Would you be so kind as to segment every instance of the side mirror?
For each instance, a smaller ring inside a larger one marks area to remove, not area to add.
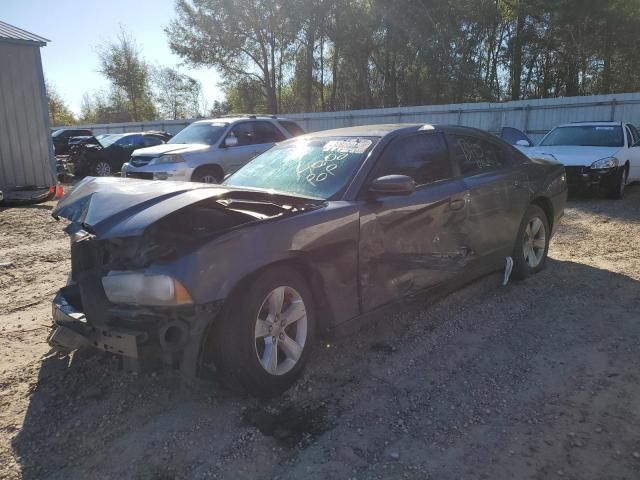
[[[529,147],[533,146],[529,141],[522,139],[520,140],[518,140],[515,145],[518,146],[525,147]]]
[[[372,181],[368,189],[368,192],[376,196],[393,195],[409,195],[415,191],[416,184],[412,177],[404,175],[390,175],[386,176],[380,177]]]
[[[235,135],[231,135],[226,137],[223,143],[223,147],[226,148],[233,147],[237,146],[239,142],[237,137]]]

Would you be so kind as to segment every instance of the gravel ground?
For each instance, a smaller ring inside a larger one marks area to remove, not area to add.
[[[45,342],[50,321],[49,302],[55,290],[64,283],[70,265],[67,239],[60,224],[50,218],[51,204],[0,211],[0,478],[225,479],[388,479],[640,479],[640,186],[630,187],[624,201],[573,199],[552,244],[547,270],[523,282],[501,287],[499,275],[491,275],[430,306],[426,298],[398,308],[371,328],[352,337],[328,341],[317,347],[304,378],[286,395],[267,402],[231,394],[209,381],[186,387],[174,372],[125,373],[109,354],[82,352],[66,358],[50,353]]]

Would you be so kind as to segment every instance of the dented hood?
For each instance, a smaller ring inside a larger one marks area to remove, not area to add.
[[[301,197],[294,197],[266,191],[184,182],[151,181],[115,178],[101,178],[87,177],[75,186],[73,190],[62,198],[51,214],[56,218],[62,217],[81,225],[87,230],[100,238],[128,237],[141,235],[148,226],[177,211],[208,199],[220,199],[219,208],[224,211],[227,199],[243,198],[252,201],[285,206],[289,209],[296,205],[322,204],[322,201]],[[261,215],[257,215],[252,219],[259,219]]]

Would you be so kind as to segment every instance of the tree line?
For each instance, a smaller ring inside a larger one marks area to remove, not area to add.
[[[218,0],[177,0],[174,14],[165,30],[171,49],[190,66],[215,68],[222,76],[225,100],[202,114],[234,112],[273,113],[304,112],[521,99],[640,91],[640,64],[634,40],[640,30],[640,0]],[[123,90],[129,102],[137,93]]]

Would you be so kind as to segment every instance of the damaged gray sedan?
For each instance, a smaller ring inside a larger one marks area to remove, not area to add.
[[[314,133],[282,143],[253,160],[220,185],[87,178],[62,200],[52,214],[70,220],[72,271],[69,284],[58,292],[53,305],[55,327],[49,342],[60,349],[95,347],[137,361],[162,361],[193,377],[211,365],[225,383],[259,395],[278,393],[291,386],[307,362],[317,336],[351,329],[381,307],[421,291],[434,297],[485,274],[513,264],[512,276],[521,279],[543,268],[553,231],[563,213],[567,191],[564,168],[560,164],[529,159],[510,145],[482,131],[468,128],[424,125],[374,125]]]

